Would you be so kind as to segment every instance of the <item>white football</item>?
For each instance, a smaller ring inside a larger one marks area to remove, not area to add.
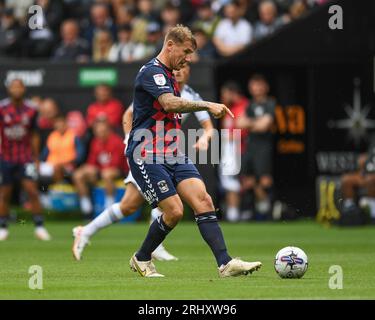
[[[308,260],[307,256],[303,250],[297,247],[288,246],[280,250],[276,255],[274,265],[276,271],[278,275],[282,278],[300,278],[304,275],[307,270],[308,266]]]

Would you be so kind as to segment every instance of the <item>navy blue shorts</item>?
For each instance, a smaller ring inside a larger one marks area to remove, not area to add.
[[[162,163],[164,164],[148,163],[142,160],[134,161],[131,156],[128,158],[132,175],[141,189],[144,197],[153,208],[156,208],[159,202],[173,195],[177,194],[176,187],[178,183],[186,179],[194,178],[203,179],[193,163],[185,155],[185,163],[181,164],[177,163],[173,164]]]
[[[24,164],[8,162],[9,161],[0,160],[0,185],[11,185],[18,181],[20,181],[24,179],[28,179],[36,181],[37,179],[37,174],[35,166],[33,163],[26,163]]]

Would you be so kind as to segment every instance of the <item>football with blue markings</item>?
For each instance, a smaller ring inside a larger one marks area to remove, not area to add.
[[[276,255],[274,265],[276,271],[278,275],[282,278],[300,278],[304,275],[308,268],[308,258],[305,252],[301,249],[297,247],[288,246],[281,249]]]

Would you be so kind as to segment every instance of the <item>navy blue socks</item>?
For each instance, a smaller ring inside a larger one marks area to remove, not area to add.
[[[215,212],[209,212],[195,216],[195,219],[197,223],[200,232],[203,238],[207,243],[211,249],[216,259],[218,266],[225,265],[232,259],[228,254],[222,232],[218,223],[217,218]]]
[[[147,235],[140,249],[136,254],[136,258],[140,261],[147,261],[151,260],[151,255],[154,250],[162,243],[167,235],[172,229],[164,223],[163,219],[163,215],[154,220],[150,227]]]

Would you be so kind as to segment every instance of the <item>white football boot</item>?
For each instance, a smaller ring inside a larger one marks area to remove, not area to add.
[[[219,276],[223,278],[226,277],[245,275],[250,274],[255,271],[259,270],[263,263],[259,262],[250,262],[242,261],[242,260],[238,258],[234,258],[225,265],[222,265],[222,266],[218,268],[219,274]]]
[[[153,252],[152,254],[152,258],[159,261],[177,261],[178,259],[178,258],[169,253],[161,243]]]
[[[137,272],[143,277],[164,277],[164,275],[160,274],[156,271],[155,265],[153,264],[151,260],[149,261],[138,261],[135,254],[131,257],[129,264],[132,271]]]
[[[4,241],[7,240],[8,236],[9,236],[9,232],[7,228],[0,228],[0,241]]]
[[[85,247],[90,243],[89,241],[90,237],[83,235],[83,231],[84,227],[80,226],[78,226],[72,229],[74,240],[72,248],[73,256],[78,262],[82,259],[82,255]]]
[[[41,226],[35,228],[35,232],[34,233],[36,238],[42,241],[50,241],[51,239],[51,237],[49,233],[48,232],[45,227]]]

